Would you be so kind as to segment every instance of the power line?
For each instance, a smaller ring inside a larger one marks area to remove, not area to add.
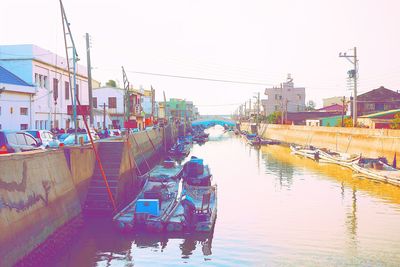
[[[159,76],[164,77],[176,78],[187,79],[195,80],[210,81],[216,82],[233,83],[241,84],[258,85],[267,86],[271,86],[274,84],[266,83],[253,82],[243,81],[228,80],[218,79],[207,78],[201,77],[187,76],[177,75],[167,74],[157,73],[147,72],[137,71],[127,70],[127,72],[145,75]]]

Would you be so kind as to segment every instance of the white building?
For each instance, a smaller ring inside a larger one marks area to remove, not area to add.
[[[111,123],[106,124],[106,128],[118,128],[123,127],[124,117],[125,112],[124,107],[124,100],[125,90],[121,88],[111,87],[101,87],[99,88],[93,88],[93,99],[94,119],[94,127],[99,128],[103,128],[103,119],[104,109],[106,114],[110,117]]]
[[[66,59],[55,54],[38,46],[29,44],[30,45],[4,45],[0,46],[0,65],[19,77],[27,83],[35,86],[35,92],[32,103],[32,123],[29,128],[42,129],[51,129],[52,127],[65,128],[73,127],[72,116],[67,114],[67,106],[72,105],[72,101],[68,71]],[[81,65],[77,65],[77,94],[81,104],[84,105],[89,105],[88,96],[87,68]],[[83,127],[82,117],[78,115],[78,127]]]
[[[27,83],[12,73],[0,66],[0,130],[25,130],[31,128],[33,120],[32,111],[31,113],[33,95],[35,92],[35,87]]]
[[[268,98],[263,100],[262,102],[266,117],[273,112],[281,111],[279,112],[298,112],[305,111],[305,87],[294,87],[293,79],[291,77],[288,73],[287,81],[283,83],[278,87],[269,88],[265,89],[265,94]]]

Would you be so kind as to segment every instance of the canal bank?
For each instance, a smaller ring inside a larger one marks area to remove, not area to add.
[[[58,241],[51,236],[61,231],[64,226],[69,227],[69,222],[74,221],[79,222],[82,211],[101,212],[110,212],[112,208],[102,176],[92,148],[88,145],[79,147],[67,147],[63,149],[50,151],[41,151],[11,154],[0,157],[0,266],[8,267],[25,258],[27,262],[34,258],[38,258],[42,251],[36,250],[47,240]],[[117,206],[119,209],[135,197],[137,175],[151,167],[151,162],[160,157],[166,146],[170,145],[177,139],[177,131],[170,126],[165,129],[155,129],[131,134],[128,141],[122,138],[110,140],[101,140],[95,144],[102,160],[104,170]],[[105,159],[111,155],[115,160],[110,163]]]
[[[391,164],[396,152],[400,150],[400,130],[382,129],[348,128],[336,127],[319,127],[292,125],[261,124],[258,129],[258,134],[264,138],[275,139],[287,143],[292,143],[300,145],[312,145],[321,148],[326,148],[340,152],[345,152],[351,154],[361,154],[366,157],[374,157],[385,156]],[[245,130],[251,132],[252,128],[250,123],[240,123],[241,130]]]
[[[216,134],[214,130],[210,130],[209,141],[202,145],[194,145],[190,155],[202,158],[212,171],[214,181],[218,186],[218,216],[213,234],[206,237],[187,235],[180,237],[164,235],[121,234],[113,230],[109,222],[87,221],[69,248],[61,251],[48,266],[58,267],[93,266],[352,266],[397,266],[400,261],[400,236],[397,230],[400,220],[400,187],[354,178],[349,170],[333,165],[322,164],[290,154],[290,150],[283,146],[267,146],[256,149],[247,144],[244,139],[225,133]]]

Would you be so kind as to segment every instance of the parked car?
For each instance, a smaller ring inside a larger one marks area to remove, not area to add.
[[[55,148],[59,146],[59,142],[56,139],[55,135],[51,132],[47,130],[28,130],[24,132],[26,132],[32,135],[43,148]]]
[[[75,134],[71,134],[61,142],[60,146],[68,146],[75,145]],[[83,143],[89,143],[90,141],[88,134],[78,134],[77,136],[78,140],[78,144],[80,143],[80,139],[83,138]]]
[[[29,151],[34,150],[39,150],[40,145],[34,137],[30,134],[26,132],[18,131],[0,131],[0,154],[5,154],[19,152]]]
[[[71,134],[67,133],[62,134],[58,135],[58,139],[61,143],[62,142]]]
[[[114,136],[121,136],[122,135],[121,130],[117,129],[112,129],[110,130],[111,134],[109,135]]]

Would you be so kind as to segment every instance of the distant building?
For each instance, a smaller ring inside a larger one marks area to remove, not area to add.
[[[63,128],[73,127],[72,116],[67,114],[67,106],[72,104],[72,97],[66,59],[54,53],[32,44],[26,45],[0,45],[0,65],[17,76],[28,84],[34,85],[35,91],[32,102],[32,123],[28,128],[43,129],[50,129],[54,127]],[[82,105],[88,105],[88,89],[87,68],[81,65],[77,65],[77,95]],[[82,118],[78,115],[78,126],[83,128]]]
[[[304,87],[294,87],[293,79],[291,77],[288,73],[287,81],[283,83],[278,87],[269,88],[265,89],[265,94],[268,98],[262,101],[266,116],[274,112],[280,111],[295,112],[300,112],[305,111],[305,98],[306,96]]]
[[[336,116],[334,116],[322,118],[312,119],[307,119],[306,121],[306,125],[309,126],[317,126],[336,127],[340,127],[341,125],[342,120],[342,116],[340,115]],[[343,119],[349,118],[349,116],[344,114]]]
[[[155,98],[155,91],[152,87],[151,90],[143,90],[143,94],[141,97],[141,104],[143,112],[144,112],[146,128],[148,126],[153,125],[156,113]]]
[[[333,105],[325,106],[323,108],[317,109],[317,111],[324,112],[340,112],[338,113],[344,112],[342,113],[346,114],[346,107],[343,107],[343,105],[335,104],[331,104]]]
[[[400,109],[400,93],[387,89],[382,86],[378,88],[362,94],[357,97],[357,113],[359,116],[374,113],[378,111],[384,111],[396,109]]]
[[[124,128],[124,122],[126,117],[126,113],[125,96],[125,90],[121,88],[113,87],[102,87],[98,88],[93,88],[93,106],[94,110],[97,110],[96,114],[98,115],[104,113],[104,108],[110,118],[112,125],[106,125],[106,127],[111,128]],[[144,129],[144,123],[141,104],[141,99],[142,93],[133,89],[129,89],[130,101],[130,120],[134,121],[135,127],[133,128],[137,128]],[[99,128],[103,128],[102,122],[103,121],[95,118],[96,123],[95,127]]]
[[[323,107],[325,107],[335,105],[343,105],[343,96],[334,96],[336,97],[332,97],[323,99]],[[349,101],[349,99],[345,97],[345,102]]]
[[[307,120],[322,120],[320,119],[325,118],[342,115],[340,114],[342,113],[334,112],[324,112],[314,111],[311,111],[307,112],[289,112],[287,115],[287,119],[286,123],[290,124],[301,125],[306,125]]]
[[[391,125],[396,114],[400,114],[400,109],[395,109],[393,110],[389,110],[381,112],[365,115],[358,117],[357,122],[358,125],[361,126],[374,129],[389,128],[390,128]]]
[[[0,66],[0,130],[25,130],[31,128],[34,120],[32,112],[31,112],[33,96],[35,92],[35,87],[27,83],[12,73]]]
[[[166,109],[164,106],[164,102],[158,102],[159,106],[158,113],[159,118],[164,118],[168,117],[169,119],[173,118],[171,119],[182,121],[192,121],[198,118],[199,114],[198,109],[194,104],[192,101],[187,101],[182,99],[172,98],[167,102],[166,103]],[[167,112],[168,114],[165,113]]]

